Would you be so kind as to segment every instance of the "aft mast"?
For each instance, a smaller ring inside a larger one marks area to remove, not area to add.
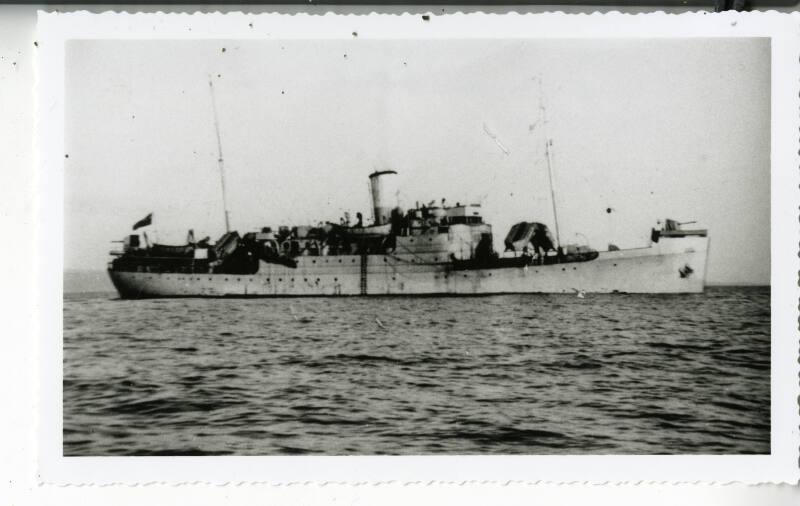
[[[541,76],[539,77],[540,105],[540,111],[543,134],[545,138],[545,152],[548,171],[549,183],[553,213],[555,234],[556,236],[556,246],[560,249],[560,237],[558,221],[556,200],[555,196],[551,155],[552,140],[548,137],[546,128],[547,120],[546,109],[544,103],[543,85]]]
[[[220,178],[222,195],[222,200],[224,212],[225,226],[226,233],[230,232],[229,218],[229,214],[227,206],[225,182],[224,164],[221,141],[215,97],[212,78],[209,74],[209,87],[210,87],[215,130],[218,150],[218,166],[220,174]]]

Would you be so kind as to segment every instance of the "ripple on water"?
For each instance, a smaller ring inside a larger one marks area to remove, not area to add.
[[[104,294],[66,295],[64,306],[64,450],[66,455],[116,455],[501,454],[770,453],[770,288],[715,288],[698,295],[588,295],[585,299],[564,295],[513,295],[474,298],[216,299],[125,301]]]

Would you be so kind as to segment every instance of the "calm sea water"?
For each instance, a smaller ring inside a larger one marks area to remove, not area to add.
[[[71,455],[326,454],[691,454],[770,453],[770,288],[712,288],[698,295],[532,295],[455,298],[369,298],[116,300],[114,294],[66,294],[64,308],[64,454]]]

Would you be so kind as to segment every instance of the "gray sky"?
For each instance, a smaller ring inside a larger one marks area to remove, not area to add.
[[[611,241],[622,248],[644,246],[657,219],[697,220],[710,234],[709,282],[769,282],[769,216],[770,56],[768,39],[536,40],[386,41],[356,39],[343,41],[74,41],[67,45],[65,199],[65,269],[103,269],[113,240],[124,237],[134,222],[153,211],[158,242],[182,243],[188,228],[216,239],[224,230],[208,74],[213,75],[226,168],[226,180],[232,227],[244,232],[264,225],[297,224],[336,221],[345,210],[370,212],[366,176],[375,169],[397,169],[405,203],[445,198],[452,202],[481,202],[499,247],[510,225],[522,220],[553,222],[539,109],[541,75],[548,117],[547,134],[553,141],[555,180],[562,244],[582,240],[601,250]]]

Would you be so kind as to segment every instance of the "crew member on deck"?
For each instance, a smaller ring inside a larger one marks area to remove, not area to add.
[[[524,264],[527,265],[531,263],[532,257],[532,256],[529,250],[528,246],[524,246],[522,252],[522,257],[524,260]]]

